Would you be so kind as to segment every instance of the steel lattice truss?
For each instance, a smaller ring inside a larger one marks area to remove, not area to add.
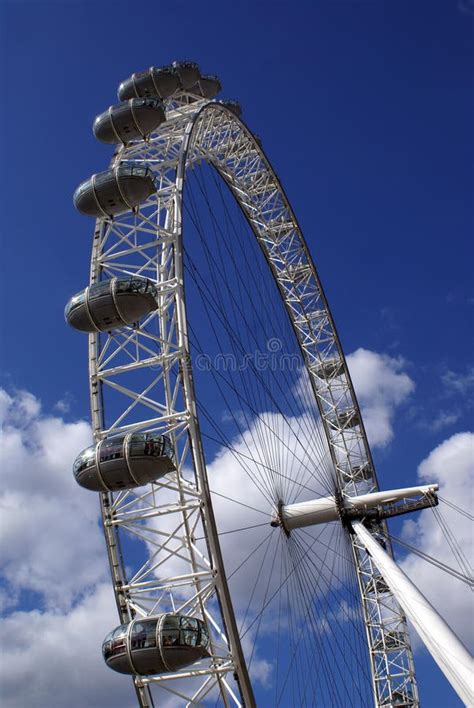
[[[182,200],[186,170],[203,159],[213,165],[226,182],[245,213],[276,280],[304,356],[323,423],[341,495],[351,496],[379,489],[358,405],[328,305],[304,240],[280,183],[253,136],[229,108],[183,92],[167,102],[167,121],[145,142],[132,143],[116,152],[112,161],[140,161],[154,170],[157,192],[137,211],[111,219],[100,218],[95,226],[90,284],[104,277],[139,274],[154,281],[158,288],[158,308],[136,328],[126,327],[108,334],[89,335],[90,386],[95,440],[124,431],[157,430],[171,435],[176,451],[177,471],[148,487],[101,496],[104,527],[118,608],[121,622],[159,612],[184,611],[201,616],[212,630],[212,661],[178,673],[134,679],[140,706],[153,705],[149,684],[158,684],[192,706],[219,690],[223,705],[241,705],[232,677],[235,673],[244,703],[251,706],[253,699],[226,583],[207,482],[194,395],[187,329],[183,279]],[[372,670],[376,706],[419,705],[412,656],[404,615],[363,548],[351,537],[353,554],[357,570]],[[130,548],[124,546],[125,533],[145,544],[149,554],[132,564]],[[386,530],[383,524],[372,531],[381,537]],[[204,547],[195,540],[204,535]]]

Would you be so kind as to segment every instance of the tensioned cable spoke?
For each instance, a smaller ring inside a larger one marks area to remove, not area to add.
[[[216,306],[209,300],[211,300],[210,296],[206,294],[203,287],[196,281],[196,284],[201,295],[208,302],[210,302],[210,306],[212,310],[216,313],[219,319],[221,319],[221,317],[226,318],[224,314],[217,312]],[[282,411],[275,399],[273,395],[270,394],[270,398],[272,403],[276,406],[279,411],[284,417],[286,422],[291,428],[291,424],[288,423],[288,420]],[[234,340],[236,336],[230,332],[230,326],[225,324],[224,325],[230,333],[231,344]],[[261,376],[256,372],[256,378],[262,383]],[[265,389],[268,391],[268,387],[263,383]],[[298,441],[298,437],[295,432],[296,437]],[[268,425],[265,426],[268,428]]]
[[[262,604],[265,604],[266,599],[268,595],[269,590],[275,564],[279,547],[281,543],[282,536],[283,535],[279,534],[275,545],[275,549],[270,569],[268,573],[268,580],[266,584],[265,592]],[[263,613],[261,613],[259,618],[251,652],[250,657],[248,660],[248,666],[249,671],[255,654],[255,650],[258,639],[262,621]]]
[[[268,512],[249,505],[238,500],[211,489],[211,494],[216,495],[234,503],[251,510],[262,514],[268,517]]]
[[[215,293],[219,293],[219,287],[217,283],[217,277],[213,264],[215,259],[211,254],[206,242],[204,235],[204,230],[201,225],[199,216],[195,206],[191,189],[190,191],[190,198],[195,216],[192,220],[198,232],[203,249],[213,285]],[[259,446],[268,464],[270,461],[268,450],[268,436],[265,436],[258,426],[255,426],[255,432],[259,439]],[[245,377],[241,376],[241,381],[245,395],[248,399],[252,399],[252,404],[255,409],[258,408],[254,390],[248,387]],[[196,276],[201,277],[198,272],[193,260],[188,256],[193,271],[193,275],[200,294],[204,300],[205,290],[197,282]],[[219,344],[220,351],[224,350],[215,329],[213,321],[209,314],[209,309],[205,303],[210,325]],[[221,316],[225,320],[227,331],[231,328],[229,321],[228,314],[222,306],[218,304]],[[235,345],[235,340],[231,338],[230,343],[233,352],[233,356],[237,358],[237,351]],[[220,242],[218,239],[217,244],[217,251],[220,255]],[[235,314],[235,309],[233,303],[231,303],[231,308]],[[212,300],[216,303],[216,297],[212,295]],[[269,482],[273,486],[274,482]],[[214,232],[215,226],[213,222]]]
[[[460,568],[466,576],[472,576],[473,570],[454,534],[444,519],[437,507],[433,507],[434,515],[447,541]]]
[[[213,371],[215,371],[217,376],[223,379],[223,380],[231,389],[235,393],[239,400],[247,405],[251,410],[254,416],[260,419],[265,427],[271,429],[269,425],[259,415],[254,409],[250,407],[248,402],[233,384],[223,376],[221,372],[216,369],[215,367],[211,367]],[[300,462],[309,473],[312,477],[313,475],[311,470],[299,457],[295,455],[296,459]],[[279,435],[275,435],[278,439],[283,445],[284,447],[288,449],[288,447],[284,442]],[[327,491],[330,493],[333,492],[331,488],[327,487]],[[199,353],[203,353],[201,349],[197,346]],[[295,453],[291,450],[290,450],[291,454]],[[323,480],[319,479],[320,483]]]
[[[225,313],[222,313],[222,316],[225,317],[226,317]],[[278,379],[277,381],[276,381],[279,386],[279,384]],[[310,437],[314,438],[314,434],[313,436]],[[203,240],[204,246],[205,244]],[[217,308],[213,308],[214,310]],[[231,337],[231,341],[232,343],[232,339]],[[273,372],[272,373],[274,376]],[[202,290],[201,292],[203,292]],[[225,283],[224,284],[225,286]]]
[[[257,588],[269,549],[271,545],[272,535],[269,536],[269,541],[265,549],[259,569],[256,575],[254,585],[247,604],[244,616],[240,624],[239,633],[243,638],[247,632],[243,632],[243,628],[245,625],[246,620],[249,613],[253,598]]]
[[[264,526],[268,526],[268,521],[263,523],[255,524],[234,529],[227,530],[221,531],[217,531],[219,536],[240,532],[250,530]],[[196,540],[201,540],[207,537],[206,536],[196,537],[195,541]]]
[[[321,635],[321,629],[319,625],[315,614],[313,605],[318,593],[320,578],[316,579],[316,584],[306,587],[306,575],[303,580],[301,573],[304,571],[305,554],[300,552],[294,538],[292,538],[288,548],[290,555],[291,561],[296,571],[293,581],[295,585],[295,592],[298,605],[303,609],[304,615],[304,619],[308,621],[311,628],[312,636],[319,638]],[[317,653],[318,662],[313,660],[313,663],[321,662],[323,670],[323,675],[326,683],[326,687],[331,695],[331,701],[332,705],[344,705],[339,695],[338,684],[333,673],[331,662],[322,650],[320,642],[318,640],[314,643],[314,647]],[[300,638],[298,638],[296,647],[300,641]],[[291,671],[291,663],[288,670]]]
[[[344,665],[347,657],[344,649],[339,638],[345,638],[344,628],[340,624],[338,614],[333,611],[329,611],[328,603],[322,600],[317,592],[312,595],[308,589],[311,585],[311,581],[312,577],[306,565],[302,563],[298,574],[302,589],[302,593],[308,597],[308,603],[311,603],[312,616],[316,609],[322,610],[323,620],[325,624],[326,633],[331,632],[334,639],[334,644],[340,656],[340,661],[337,660],[336,654],[332,649],[332,643],[330,650],[334,658],[334,665],[338,670],[340,679],[339,683],[342,685],[351,705],[355,704],[354,697],[349,695],[348,691],[347,682],[343,679],[340,667]],[[300,546],[300,552],[304,557],[306,554],[304,547]],[[338,631],[333,631],[334,624],[338,625]],[[295,539],[296,546],[299,547],[299,540]],[[332,661],[329,666],[332,672]],[[346,705],[347,700],[341,704]],[[324,651],[323,656],[327,655]],[[333,558],[333,567],[334,565],[334,556]]]
[[[252,457],[238,450],[234,447],[230,445],[226,444],[220,440],[212,437],[205,433],[203,433],[203,436],[221,444],[228,449],[232,451],[237,455],[246,459],[251,460],[255,465],[265,466],[259,462]],[[309,491],[317,497],[315,498],[320,498],[321,494],[312,488],[306,485],[297,483],[299,488]],[[276,475],[283,478],[287,479],[291,479],[289,476],[279,472],[275,472],[275,470],[273,470]]]
[[[471,589],[474,588],[474,580],[473,575],[466,575],[459,572],[430,555],[421,551],[412,545],[395,536],[392,534],[387,534],[387,538],[403,546],[421,558],[449,574],[465,583],[471,587]]]
[[[458,506],[449,500],[443,497],[438,494],[437,496],[439,500],[471,521],[474,521],[474,515],[473,515],[467,511]]]
[[[335,615],[333,611],[328,626],[333,627],[337,625],[338,632],[334,634],[337,643],[338,637],[345,638],[351,649],[350,655],[355,665],[355,677],[365,676],[366,680],[369,680],[366,666],[361,664],[360,658],[366,654],[366,648],[364,647],[365,635],[361,613],[356,613],[357,617],[356,622],[345,607],[345,592],[347,592],[347,601],[360,609],[360,600],[358,594],[358,588],[354,587],[349,592],[349,586],[344,582],[345,578],[341,578],[334,565],[330,566],[326,563],[327,551],[331,550],[336,561],[344,557],[340,552],[334,553],[334,547],[329,544],[324,544],[327,550],[322,560],[313,546],[308,552],[315,556],[316,562],[308,557],[309,566],[307,563],[304,570],[308,572],[312,570],[314,574],[308,583],[308,587],[313,587],[315,582],[319,582],[321,575],[321,568],[329,570],[329,578],[335,578],[341,587],[340,592],[338,589],[332,590],[332,595],[339,609]],[[347,641],[347,627],[352,625],[354,632],[354,641]],[[340,532],[336,536],[339,540],[339,546],[344,539],[344,535]],[[362,691],[359,678],[357,691],[360,696]],[[307,546],[302,546],[304,554],[308,553]],[[348,568],[353,570],[354,566],[351,561]],[[357,648],[353,642],[358,642]],[[297,544],[303,539],[297,540]],[[344,652],[347,660],[347,652]],[[341,623],[344,617],[344,624]]]
[[[238,231],[235,227],[235,222],[230,216],[228,207],[223,195],[222,181],[213,169],[211,173],[213,180],[218,189],[225,211],[226,221],[229,220],[231,226],[236,239],[240,246],[240,254],[243,260],[249,265],[247,254],[247,249],[243,246],[242,230]],[[308,381],[308,386],[299,389],[299,393],[303,392],[307,410],[312,414],[319,432],[319,428],[320,418],[312,389]],[[279,300],[275,297],[276,293],[274,288],[271,294],[267,291],[267,296],[260,299],[260,303],[268,314],[267,302],[272,308],[273,314],[276,315],[275,302]],[[261,258],[256,258],[255,262],[258,268],[260,277],[259,282],[266,284],[269,279],[264,277]],[[325,444],[324,437],[321,433],[319,437],[320,445],[324,448]],[[289,335],[287,327],[280,327],[285,336]],[[329,470],[328,479],[332,481],[332,470]],[[288,322],[288,313],[285,312],[285,322]],[[250,303],[256,313],[254,303]],[[266,271],[268,274],[268,267],[266,263]],[[294,336],[292,333],[292,342],[294,342]],[[224,241],[224,245],[227,246],[227,241]],[[302,371],[306,371],[303,365]],[[283,369],[283,374],[285,377],[285,372]],[[240,271],[237,271],[238,276]]]
[[[246,557],[228,576],[228,581],[240,570],[261,547],[269,538],[274,532],[272,528],[269,532]]]
[[[314,547],[309,549],[306,543],[301,539],[295,538],[296,544],[300,546],[301,550],[304,554],[311,554],[315,557],[316,562],[309,557],[309,563],[313,570],[315,578],[321,577],[321,566],[329,571],[329,576],[330,580],[328,584],[328,590],[330,590],[335,598],[346,592],[344,580],[335,570],[335,563],[338,556],[333,553],[333,562],[331,567],[326,563],[327,551],[332,550],[329,546],[323,559],[318,556]],[[339,636],[344,637],[344,629],[337,614],[332,616],[333,622],[339,626],[340,633],[335,635],[336,639]],[[342,596],[340,600],[338,599],[337,603],[342,614],[348,622],[352,620],[344,607]],[[337,581],[341,587],[341,592],[331,587],[333,580]],[[310,572],[310,568],[305,565],[305,571]],[[362,635],[364,630],[361,627],[359,631]],[[363,669],[362,664],[358,668]],[[339,534],[341,532],[339,527]]]

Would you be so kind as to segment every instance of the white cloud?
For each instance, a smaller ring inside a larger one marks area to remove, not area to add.
[[[72,463],[77,453],[91,442],[90,426],[84,422],[65,423],[61,418],[42,414],[40,402],[31,393],[20,391],[10,394],[0,388],[0,415],[3,422],[0,441],[0,462],[2,470],[0,544],[2,583],[0,605],[3,616],[0,620],[0,635],[4,643],[0,665],[0,680],[2,687],[2,708],[37,708],[66,706],[80,708],[85,705],[101,708],[105,705],[135,706],[136,700],[130,679],[111,672],[101,658],[102,639],[118,622],[113,592],[110,584],[107,557],[99,520],[98,497],[77,487],[72,474]],[[24,599],[36,605],[35,609],[22,610]]]
[[[393,438],[393,420],[397,407],[404,403],[415,387],[414,382],[404,370],[405,364],[403,358],[396,358],[365,349],[359,348],[346,358],[358,400],[361,406],[363,418],[370,444],[374,447],[385,447]]]
[[[79,451],[90,443],[91,434],[89,425],[84,422],[65,423],[61,418],[41,415],[41,403],[31,394],[22,391],[10,397],[3,391],[1,399],[8,404],[4,407],[4,421],[0,443],[0,462],[2,470],[2,488],[0,494],[0,507],[2,511],[0,534],[1,571],[7,584],[19,591],[25,590],[39,593],[45,606],[67,609],[89,588],[107,576],[107,563],[102,533],[98,524],[98,498],[80,489],[75,482],[72,473],[72,462]]]
[[[0,389],[0,411],[4,419],[2,446],[4,479],[0,496],[3,521],[0,540],[7,591],[0,600],[6,615],[0,622],[1,633],[8,645],[0,671],[6,708],[57,706],[89,706],[119,705],[123,708],[136,704],[130,680],[105,668],[100,653],[102,638],[117,622],[115,604],[110,586],[105,548],[98,520],[97,496],[80,489],[73,480],[71,465],[76,453],[90,443],[90,428],[85,422],[67,423],[59,417],[43,415],[38,400],[25,392],[10,395]],[[268,524],[272,504],[252,483],[255,465],[250,464],[250,476],[245,475],[232,452],[224,448],[208,466],[210,485],[214,490],[265,512],[264,515],[215,495],[213,501],[220,531],[263,523],[252,531],[220,536],[229,574],[271,530]],[[392,434],[391,422],[396,408],[414,388],[411,380],[403,370],[403,361],[360,349],[351,355],[358,391],[364,411],[383,411],[388,427],[371,433],[386,443]],[[463,507],[468,484],[464,433],[451,439],[435,450],[419,468],[420,479],[445,483],[456,469],[456,483],[444,495]],[[255,576],[268,577],[276,535],[266,561],[262,567],[264,548],[230,581],[239,623],[243,617]],[[272,640],[272,629],[276,606],[269,605],[265,618],[252,667],[252,676],[264,687],[273,682],[275,666],[263,654],[262,647]],[[427,553],[438,553],[430,545],[436,538],[423,513],[413,527]],[[255,457],[256,429],[232,442],[239,451]],[[304,417],[292,423],[301,438],[297,454],[306,464],[312,455],[304,435]],[[19,611],[22,590],[38,592],[38,610]],[[420,585],[433,583],[430,575],[426,580],[417,558],[405,560],[407,571],[420,575]],[[250,605],[249,618],[255,617],[262,604],[265,587],[260,583]],[[302,467],[301,482],[321,493],[327,493]],[[257,624],[244,640],[244,651],[251,652]],[[283,460],[279,470],[296,474],[298,465],[291,471],[290,458]],[[271,424],[285,430],[282,418],[271,413]],[[324,568],[321,574],[321,593],[325,593]],[[301,500],[315,494],[303,489]],[[270,597],[274,586],[270,582],[267,593]],[[180,569],[167,567],[169,575]],[[162,529],[169,519],[160,519]],[[459,612],[453,611],[459,623]],[[162,705],[173,705],[167,699]]]
[[[434,449],[420,465],[418,469],[419,481],[425,483],[438,483],[440,487],[439,494],[459,507],[472,511],[474,476],[474,434],[466,432],[456,434],[446,440]],[[474,623],[468,620],[472,615],[472,593],[469,587],[411,553],[404,560],[401,565],[419,588],[444,617],[448,623],[466,644],[474,644]],[[419,515],[418,519],[405,522],[403,529],[403,537],[409,542],[413,543],[418,549],[459,570],[452,552],[449,547],[433,511],[425,510]],[[458,543],[472,566],[473,562],[473,544],[472,523],[466,518],[440,501],[439,509],[443,519],[452,531]]]
[[[453,425],[460,419],[461,415],[460,411],[449,411],[441,410],[432,421],[421,420],[420,426],[429,430],[433,432],[437,432],[441,430],[446,427]]]
[[[442,375],[441,379],[447,393],[451,394],[468,395],[474,386],[474,367],[466,370],[466,373],[460,373],[448,370]]]
[[[116,610],[110,583],[97,586],[93,593],[68,612],[30,610],[26,612],[18,611],[0,620],[0,634],[3,643],[0,667],[0,682],[2,686],[2,708],[58,708],[66,706],[70,708],[102,708],[109,705],[130,708],[137,706],[131,679],[111,671],[106,667],[101,654],[101,647],[104,636],[117,624]]]
[[[101,655],[101,645],[104,637],[118,622],[102,531],[99,525],[98,495],[80,489],[72,476],[72,463],[78,452],[91,443],[90,426],[83,421],[67,423],[60,417],[42,414],[40,402],[30,393],[23,391],[10,394],[0,388],[0,412],[3,422],[0,446],[2,473],[0,546],[2,579],[0,632],[5,644],[0,671],[2,687],[2,708],[22,708],[25,704],[37,708],[68,705],[72,707],[118,705],[123,708],[137,704],[130,678],[121,676],[107,669]],[[266,685],[273,666],[259,655],[257,650],[252,666],[253,678]],[[167,693],[159,703],[164,706],[181,705]],[[28,603],[34,602],[37,608],[25,611],[20,608],[28,592]],[[230,523],[245,523],[239,515],[226,519]],[[252,632],[246,637],[246,647],[252,647]],[[243,492],[247,502],[252,498]]]
[[[54,410],[61,414],[69,413],[71,409],[71,405],[73,400],[73,396],[70,392],[66,392],[65,395],[54,404]]]
[[[0,424],[2,424],[7,414],[7,412],[11,405],[12,399],[8,393],[4,389],[0,389]]]

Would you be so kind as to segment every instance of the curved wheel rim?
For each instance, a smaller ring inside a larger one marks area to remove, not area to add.
[[[197,418],[186,325],[182,257],[183,189],[187,167],[203,159],[209,161],[225,180],[249,222],[275,278],[309,372],[310,380],[322,419],[339,492],[347,496],[378,489],[372,461],[360,413],[333,321],[312,260],[288,201],[268,161],[244,124],[222,105],[201,101],[189,105],[178,100],[168,105],[167,120],[146,144],[135,142],[117,154],[114,163],[122,159],[145,161],[154,170],[158,191],[136,215],[97,220],[91,271],[91,284],[104,275],[135,272],[153,273],[160,290],[157,334],[151,341],[145,324],[136,329],[126,328],[119,337],[90,334],[91,397],[95,437],[101,439],[123,429],[163,429],[172,435],[179,452],[178,475],[167,482],[181,502],[182,525],[198,608],[214,629],[215,636],[222,631],[231,647],[227,654],[220,649],[220,660],[211,670],[203,668],[199,686],[193,689],[196,702],[209,693],[211,677],[225,702],[237,701],[228,679],[235,670],[246,705],[251,705],[253,699],[220,555],[219,543],[213,520]],[[376,705],[392,705],[396,696],[407,705],[418,705],[412,658],[404,616],[394,599],[384,594],[383,603],[391,612],[381,611],[381,598],[375,589],[377,572],[364,552],[351,537],[351,546],[363,608]],[[133,508],[135,521],[150,518],[150,507],[158,514],[161,505],[154,501],[159,481],[145,498],[131,494],[102,495],[102,507],[107,545],[121,622],[129,620],[135,613],[150,611],[140,600],[139,582],[151,576],[135,573],[136,582],[130,581],[118,531],[131,526],[125,510]],[[203,520],[220,608],[217,622],[207,606],[206,583],[211,575],[192,540],[197,517]],[[142,383],[135,389],[119,382],[132,372],[132,364],[124,363],[128,355],[137,374],[153,367],[150,379],[161,392],[161,400],[149,393],[154,386]],[[111,419],[106,418],[103,391],[111,388],[116,397],[133,401]],[[149,686],[159,680],[135,678],[140,705],[152,705]],[[191,451],[197,476],[194,488],[181,472]],[[389,651],[386,638],[395,629],[405,640],[395,653]],[[342,372],[335,377],[323,369],[328,360],[341,362]],[[358,420],[357,425],[344,423],[341,415],[349,410]],[[147,418],[137,412],[144,406],[155,414]],[[310,315],[320,311],[318,326],[314,327]],[[367,470],[362,482],[357,480],[360,468]],[[155,588],[155,608],[159,605],[159,591]],[[268,208],[269,194],[273,194],[272,209]]]

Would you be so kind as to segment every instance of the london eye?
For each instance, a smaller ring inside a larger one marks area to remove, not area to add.
[[[464,702],[469,703],[471,660],[466,649],[394,562],[387,518],[437,506],[437,485],[387,490],[380,487],[356,395],[335,325],[315,266],[287,196],[256,135],[245,125],[238,102],[216,99],[221,89],[219,78],[203,74],[194,62],[183,61],[133,74],[119,86],[118,102],[96,117],[93,128],[97,140],[116,146],[111,163],[81,182],[73,197],[78,210],[94,218],[90,280],[66,305],[68,324],[87,334],[93,445],[78,453],[73,472],[79,485],[98,495],[119,621],[103,641],[104,660],[112,670],[131,675],[141,708],[174,699],[177,705],[271,706],[416,706],[420,705],[407,616]],[[354,282],[346,283],[348,307]]]

